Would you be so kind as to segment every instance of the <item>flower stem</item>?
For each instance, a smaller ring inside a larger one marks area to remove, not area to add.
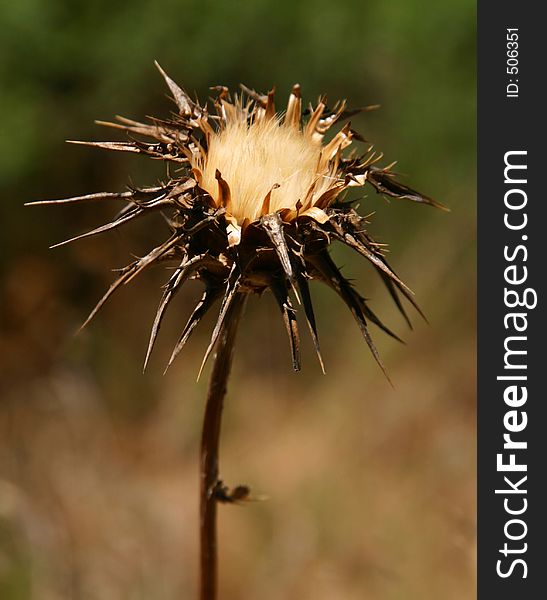
[[[219,480],[219,443],[223,403],[227,388],[227,383],[232,363],[234,343],[238,324],[245,304],[246,294],[236,294],[227,313],[218,338],[213,368],[210,379],[202,432],[200,464],[201,487],[200,492],[200,600],[215,600],[217,596],[217,535],[216,526],[217,498],[215,494]]]

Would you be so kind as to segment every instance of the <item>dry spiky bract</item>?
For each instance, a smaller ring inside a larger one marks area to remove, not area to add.
[[[329,129],[359,111],[347,111],[342,101],[329,110],[324,99],[303,111],[299,85],[293,86],[285,113],[276,113],[273,91],[263,96],[242,86],[243,93],[232,98],[226,88],[218,86],[213,115],[191,99],[158,65],[179,110],[167,120],[151,119],[146,124],[119,117],[117,123],[100,123],[128,133],[128,142],[75,142],[107,149],[141,154],[175,164],[178,175],[156,186],[117,193],[102,193],[42,203],[63,203],[120,198],[127,203],[114,221],[63,243],[111,230],[156,209],[166,213],[171,233],[165,242],[125,267],[88,318],[86,324],[116,289],[130,281],[147,267],[165,261],[177,261],[177,266],[167,283],[154,322],[145,364],[148,360],[165,311],[174,296],[187,279],[201,279],[206,289],[186,324],[168,364],[177,356],[200,320],[217,299],[221,299],[220,312],[204,361],[212,350],[235,298],[271,289],[279,305],[289,338],[294,370],[300,369],[299,339],[292,297],[301,303],[322,368],[322,363],[308,282],[314,278],[332,287],[351,310],[374,357],[381,364],[368,330],[369,320],[394,337],[332,261],[328,248],[333,239],[348,245],[366,258],[378,272],[398,308],[408,322],[400,294],[416,306],[410,292],[387,263],[379,245],[367,233],[364,220],[348,202],[342,202],[340,194],[349,187],[370,185],[382,194],[437,206],[434,201],[397,182],[389,168],[377,167],[380,157],[369,147],[362,156],[344,151],[358,137],[347,122],[326,144],[323,139]]]

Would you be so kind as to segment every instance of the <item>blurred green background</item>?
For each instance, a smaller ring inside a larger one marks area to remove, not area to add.
[[[0,598],[10,600],[195,598],[197,575],[198,444],[207,378],[194,382],[213,321],[204,322],[169,374],[160,375],[200,286],[191,283],[168,315],[147,374],[141,373],[146,343],[166,271],[152,271],[117,294],[83,335],[72,336],[119,268],[165,234],[160,219],[49,252],[48,245],[100,224],[115,213],[113,205],[24,209],[24,201],[122,189],[130,181],[150,185],[165,172],[153,161],[66,145],[64,139],[112,139],[92,122],[119,114],[138,119],[149,114],[165,117],[172,108],[152,60],[157,59],[176,82],[206,99],[210,85],[245,85],[264,91],[276,84],[281,105],[294,81],[302,84],[305,100],[347,98],[351,106],[380,103],[381,110],[356,117],[352,125],[394,161],[409,184],[449,206],[451,213],[382,198],[371,190],[361,203],[363,213],[376,211],[369,230],[390,245],[390,262],[412,289],[431,324],[414,317],[415,331],[408,331],[370,267],[349,252],[336,249],[333,254],[379,314],[408,342],[405,346],[372,331],[395,386],[391,388],[372,359],[349,312],[328,290],[313,286],[327,376],[321,375],[308,340],[304,341],[303,372],[292,374],[284,331],[272,298],[252,299],[241,329],[223,426],[221,475],[228,484],[246,483],[269,500],[219,508],[221,599],[461,599],[475,596],[475,3],[470,0],[425,3],[418,0],[250,2],[20,0],[0,3],[0,212],[2,231],[0,319]]]

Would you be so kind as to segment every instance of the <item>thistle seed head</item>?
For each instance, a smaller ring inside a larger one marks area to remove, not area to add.
[[[170,234],[164,242],[123,269],[81,327],[85,326],[113,293],[153,264],[175,262],[175,268],[165,286],[152,329],[145,367],[169,303],[188,279],[201,279],[206,289],[187,322],[169,360],[169,367],[209,308],[220,298],[220,311],[202,366],[213,348],[232,304],[242,295],[271,291],[277,301],[289,339],[293,369],[300,370],[299,336],[293,299],[301,304],[320,363],[323,368],[308,281],[317,279],[332,288],[350,309],[376,361],[383,367],[369,332],[369,321],[394,338],[400,339],[386,327],[332,261],[328,247],[335,240],[357,251],[374,266],[399,310],[410,325],[401,296],[418,309],[411,292],[390,267],[379,244],[367,233],[367,221],[355,211],[352,202],[342,201],[341,195],[348,187],[369,185],[381,194],[439,207],[435,201],[396,181],[390,168],[377,166],[383,156],[368,146],[362,155],[344,152],[354,141],[363,141],[346,120],[358,111],[348,111],[344,101],[329,108],[323,98],[303,112],[299,85],[293,86],[284,114],[276,113],[273,90],[264,96],[242,86],[242,93],[232,98],[226,87],[215,87],[214,114],[193,100],[157,65],[169,88],[178,110],[168,119],[151,118],[144,123],[117,116],[117,123],[99,123],[126,133],[126,141],[74,142],[105,149],[140,154],[175,165],[177,175],[150,187],[37,202],[31,204],[59,204],[88,201],[119,200],[125,204],[114,221],[55,245],[57,246],[121,226],[152,211],[160,210],[166,215]],[[339,131],[325,144],[325,133],[336,124]]]
[[[309,188],[328,185],[328,173],[318,173],[321,147],[317,142],[296,128],[288,126],[277,118],[248,123],[245,114],[238,114],[238,119],[227,123],[225,127],[210,136],[207,151],[193,162],[194,171],[202,188],[206,190],[217,203],[221,201],[220,176],[225,182],[230,198],[227,210],[240,227],[245,221],[256,222],[262,215],[285,209],[295,211],[297,203],[313,193]]]

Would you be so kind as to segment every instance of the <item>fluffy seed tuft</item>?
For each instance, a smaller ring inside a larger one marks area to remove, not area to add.
[[[229,122],[224,129],[210,136],[206,158],[199,157],[192,166],[202,171],[202,187],[219,203],[219,188],[216,176],[217,170],[228,185],[231,193],[231,213],[240,225],[246,219],[254,223],[261,216],[265,198],[269,195],[268,213],[284,209],[295,210],[298,202],[302,203],[313,183],[317,180],[319,190],[327,187],[321,180],[328,177],[328,173],[318,173],[318,166],[322,147],[309,136],[305,136],[300,130],[286,125],[277,118],[249,124],[243,120]]]

